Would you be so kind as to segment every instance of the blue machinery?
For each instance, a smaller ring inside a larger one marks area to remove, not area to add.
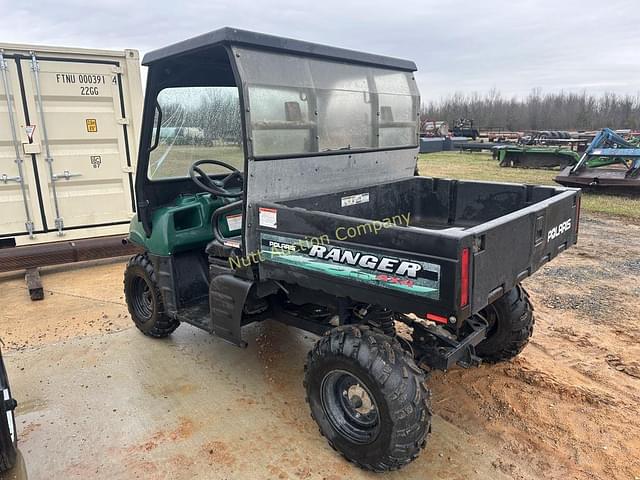
[[[605,128],[597,134],[578,162],[573,166],[565,168],[556,178],[556,182],[568,186],[630,190],[640,193],[640,146],[631,143],[609,128]]]

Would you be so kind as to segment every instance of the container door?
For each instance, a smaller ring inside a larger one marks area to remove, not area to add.
[[[118,63],[51,58],[35,54],[32,58],[20,60],[24,73],[25,99],[35,128],[32,149],[39,151],[36,155],[45,211],[50,230],[56,229],[61,235],[68,229],[129,223],[134,207],[131,159],[125,126],[128,122],[122,99],[121,75]]]
[[[27,234],[32,237],[38,232],[43,231],[42,211],[39,207],[38,195],[31,154],[25,154],[23,144],[28,142],[28,135],[30,131],[26,126],[22,100],[17,61],[14,58],[0,54],[0,237],[11,237]]]

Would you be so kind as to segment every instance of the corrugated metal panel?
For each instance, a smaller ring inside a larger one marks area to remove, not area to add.
[[[5,62],[4,72],[9,86],[9,102],[5,86],[0,85],[0,237],[15,236],[17,245],[125,232],[134,209],[133,184],[142,101],[142,93],[138,52],[130,50],[120,52],[73,50],[67,48],[1,45]],[[25,207],[20,184],[15,178],[19,161],[23,167],[24,187],[27,205],[35,230],[31,239],[27,232]],[[9,108],[13,111],[19,147],[17,163],[9,119]]]

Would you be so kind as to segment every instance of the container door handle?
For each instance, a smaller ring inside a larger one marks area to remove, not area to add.
[[[62,180],[68,180],[73,177],[83,176],[82,175],[81,173],[73,173],[68,170],[64,170],[63,173],[59,173],[55,174],[52,175],[52,179],[55,181]]]
[[[7,174],[4,174],[0,175],[0,182],[6,184],[10,181],[14,181],[18,183],[22,183],[22,178],[19,176],[8,176]]]

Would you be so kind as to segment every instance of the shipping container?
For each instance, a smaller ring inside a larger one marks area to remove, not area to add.
[[[134,177],[143,96],[138,52],[134,50],[115,51],[5,44],[0,44],[0,248],[123,234],[128,231],[129,220],[135,211]]]

